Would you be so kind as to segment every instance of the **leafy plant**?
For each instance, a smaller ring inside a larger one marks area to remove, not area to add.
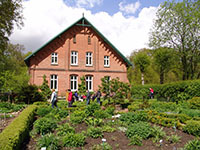
[[[79,124],[79,123],[83,122],[84,118],[85,120],[86,114],[84,110],[83,111],[79,110],[77,110],[73,112],[70,116],[70,121],[75,124]]]
[[[134,135],[130,138],[130,142],[129,145],[135,145],[142,146],[142,137],[141,137],[138,135]]]
[[[200,136],[200,121],[188,120],[190,121],[187,121],[185,126],[183,127],[183,131],[187,132],[188,133],[196,136]]]
[[[137,135],[144,139],[148,139],[146,138],[150,137],[152,129],[151,131],[151,127],[149,123],[145,122],[137,122],[139,123],[135,123],[129,126],[125,133],[127,137],[131,138],[132,136]]]
[[[154,125],[152,128],[151,133],[152,138],[153,136],[153,142],[157,142],[161,139],[166,136],[166,133],[162,130],[164,129],[158,126]]]
[[[200,140],[198,139],[194,139],[196,140],[192,140],[188,142],[188,143],[184,145],[184,149],[187,150],[196,150],[200,149]]]
[[[107,143],[100,143],[102,144],[97,144],[93,146],[92,146],[91,150],[112,150],[112,147]]]
[[[39,107],[37,110],[36,114],[40,116],[41,117],[43,117],[51,111],[51,108],[49,107]]]
[[[95,118],[99,118],[104,119],[109,117],[110,116],[106,111],[99,109],[100,110],[95,110],[93,115]]]
[[[98,127],[95,127],[91,126],[91,127],[87,129],[87,135],[93,138],[96,138],[104,136],[103,135],[102,129]]]
[[[57,127],[57,123],[53,120],[48,118],[41,118],[37,120],[34,122],[34,128],[36,132],[37,133],[41,133],[43,135],[50,132]]]
[[[88,117],[90,118],[85,119],[86,124],[90,126],[99,126],[103,124],[103,120],[98,118]]]
[[[112,126],[105,125],[103,126],[102,127],[102,131],[105,132],[112,132],[116,131],[116,128],[110,127]]]
[[[79,147],[84,145],[85,143],[86,136],[82,133],[76,133],[78,134],[70,133],[66,135],[63,137],[63,145],[66,147]]]
[[[170,135],[172,136],[167,136],[166,140],[167,138],[167,142],[168,141],[171,143],[178,143],[180,141],[181,137],[182,136],[174,135]]]
[[[195,109],[199,109],[200,107],[200,97],[193,97],[192,99],[188,100],[188,101],[190,108]]]
[[[56,150],[60,149],[59,139],[53,134],[51,133],[49,134],[47,134],[41,137],[38,141],[37,145],[40,150],[42,147],[46,147],[47,149],[48,150],[53,150],[51,149]]]
[[[56,129],[58,137],[59,136],[63,136],[69,133],[75,133],[75,129],[72,127],[67,123],[64,124],[57,127],[59,128]]]
[[[94,112],[98,110],[100,110],[100,105],[99,104],[95,102],[91,102],[90,105],[89,104],[86,108],[86,111],[85,112],[87,116],[93,116]]]

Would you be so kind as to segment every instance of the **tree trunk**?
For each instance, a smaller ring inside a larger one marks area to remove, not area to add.
[[[144,73],[142,71],[141,76],[142,85],[144,85]]]

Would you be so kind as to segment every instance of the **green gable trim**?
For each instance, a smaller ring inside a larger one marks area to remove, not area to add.
[[[25,58],[24,60],[27,66],[31,65],[30,64],[29,60],[30,60],[31,57],[36,56],[34,55],[46,46],[51,42],[57,38],[59,38],[62,34],[68,30],[73,26],[76,25],[80,26],[84,26],[91,27],[104,41],[105,42],[112,47],[119,56],[123,58],[122,59],[126,62],[127,66],[127,67],[132,66],[132,64],[118,49],[110,42],[108,42],[110,41],[106,39],[105,36],[98,31],[85,17],[83,17],[77,21],[73,24],[61,32],[53,38],[50,40],[45,44],[35,51],[30,55]],[[80,21],[82,21],[82,24],[79,24]],[[87,22],[87,24],[83,24],[85,23]]]

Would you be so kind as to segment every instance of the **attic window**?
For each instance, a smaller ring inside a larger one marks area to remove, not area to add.
[[[92,37],[88,36],[88,45],[92,44],[91,43],[91,38]]]
[[[51,64],[58,64],[58,54],[56,53],[52,53],[51,56]]]
[[[73,43],[76,43],[76,35],[74,35],[73,38]]]

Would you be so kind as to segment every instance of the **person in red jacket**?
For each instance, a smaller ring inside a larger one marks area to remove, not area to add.
[[[149,97],[150,95],[150,99],[153,99],[154,97],[154,91],[151,87],[150,89],[149,87],[150,93]]]
[[[72,99],[73,95],[70,89],[68,89],[69,94],[68,95],[68,107],[71,107],[72,105]]]

